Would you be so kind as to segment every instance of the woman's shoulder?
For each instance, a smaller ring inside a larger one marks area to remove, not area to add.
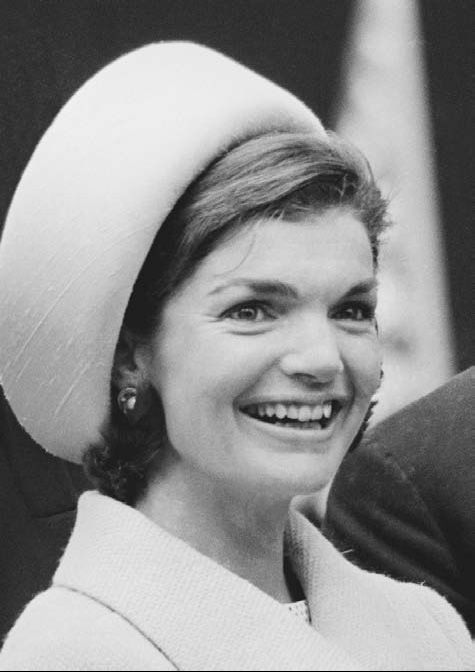
[[[461,666],[455,669],[475,669],[475,645],[462,618],[447,600],[432,588],[421,584],[397,580],[391,577],[361,569],[352,565],[358,574],[363,577],[376,602],[387,605],[388,612],[392,614],[394,632],[401,631],[417,633],[417,641],[420,649],[430,651],[431,659],[443,661],[449,651],[458,659]]]
[[[422,665],[429,661],[435,669],[475,669],[475,651],[469,632],[460,616],[448,602],[432,589],[419,584],[400,581],[379,573],[370,572],[351,563],[318,530],[315,510],[312,509],[312,501],[302,499],[295,510],[296,515],[291,517],[291,528],[293,559],[304,584],[309,590],[311,611],[317,623],[324,624],[325,630],[338,638],[345,638],[356,646],[362,656],[380,660],[381,669],[391,669],[386,662],[404,659],[414,665],[413,669],[426,669]]]
[[[359,598],[366,592],[373,606],[367,610],[372,612],[372,620],[375,626],[378,618],[386,632],[391,632],[391,637],[400,642],[403,647],[407,647],[407,653],[416,646],[416,657],[420,657],[421,652],[435,666],[431,669],[450,669],[471,670],[475,669],[475,644],[472,640],[469,631],[462,618],[449,602],[432,588],[421,584],[397,580],[389,576],[361,569],[345,560],[348,564],[349,573],[354,579],[355,591],[360,593]]]
[[[102,604],[79,592],[58,586],[53,586],[33,599],[27,606],[7,636],[0,654],[0,670],[171,670],[177,669],[153,643],[121,615]]]
[[[471,638],[468,629],[461,616],[449,602],[434,589],[421,584],[397,581],[391,578],[383,577],[402,588],[409,598],[417,602],[445,638],[448,645],[460,652],[461,657],[470,665],[470,669],[475,669],[475,643]]]

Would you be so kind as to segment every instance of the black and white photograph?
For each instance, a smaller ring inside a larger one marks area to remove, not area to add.
[[[324,671],[475,670],[475,242],[474,61],[475,3],[471,0],[5,0],[0,3],[0,671]]]

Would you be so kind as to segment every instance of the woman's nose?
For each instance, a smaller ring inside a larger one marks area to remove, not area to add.
[[[331,382],[344,368],[340,349],[334,327],[327,318],[309,320],[304,324],[300,324],[289,336],[288,348],[281,358],[280,365],[283,372],[287,375],[293,377],[309,377],[316,382],[325,383]]]

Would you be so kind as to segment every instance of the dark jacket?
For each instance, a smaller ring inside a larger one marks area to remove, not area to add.
[[[38,592],[48,586],[70,534],[74,521],[77,497],[88,485],[80,467],[68,464],[45,453],[20,427],[9,407],[0,388],[0,642],[28,601]]]
[[[426,583],[448,598],[465,619],[470,630],[475,634],[475,366],[432,393],[385,420],[372,430],[359,448],[345,459],[331,490],[323,532],[345,553],[348,559],[363,567],[402,579]]]

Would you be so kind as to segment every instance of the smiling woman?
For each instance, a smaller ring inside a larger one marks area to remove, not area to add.
[[[361,431],[380,378],[380,351],[374,315],[379,238],[385,226],[385,203],[360,152],[323,130],[317,118],[291,95],[217,53],[195,45],[173,43],[147,46],[120,59],[91,79],[66,106],[38,146],[14,198],[0,251],[0,280],[5,283],[0,325],[2,382],[11,403],[27,430],[52,453],[84,463],[98,490],[80,499],[77,523],[50,589],[30,602],[10,633],[0,656],[0,669],[308,670],[401,669],[470,669],[471,638],[456,613],[431,590],[367,573],[349,564],[315,528],[312,494],[326,487]],[[27,282],[12,280],[21,258]],[[39,231],[33,242],[28,234],[33,212]]]
[[[266,478],[257,467],[261,451],[240,448],[234,429],[241,431],[242,413],[265,425],[266,435],[256,438],[263,450],[270,433],[289,446],[280,456],[294,462],[296,449],[303,442],[312,448],[306,459],[318,454],[317,446],[324,446],[332,469],[304,468],[307,477],[316,479],[303,490],[315,490],[328,482],[362,423],[379,379],[379,347],[373,318],[376,302],[375,277],[379,237],[385,225],[385,205],[360,154],[336,137],[280,133],[256,137],[227,152],[189,189],[161,227],[138,278],[126,312],[113,370],[112,407],[122,388],[136,389],[136,407],[126,417],[116,406],[105,441],[90,449],[85,458],[89,473],[104,493],[135,505],[157,464],[176,455],[170,448],[192,443],[191,454],[204,455],[218,443],[222,450],[236,439],[235,460],[228,463],[230,480],[236,479],[244,460],[255,479]],[[194,440],[173,439],[175,422],[178,429],[203,437],[204,448],[198,449]],[[329,450],[326,441],[337,420],[341,421],[353,410],[334,438],[341,450]],[[161,489],[165,480],[163,464],[159,465]],[[356,380],[346,380],[350,373],[356,374]],[[280,461],[271,461],[277,470]]]

